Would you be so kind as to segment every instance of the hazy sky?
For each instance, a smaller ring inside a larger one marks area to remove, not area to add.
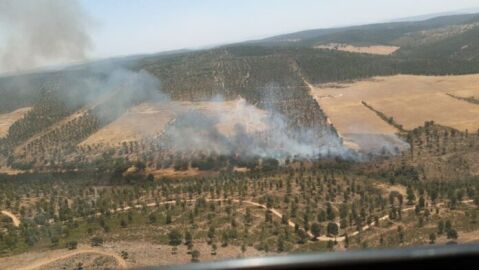
[[[101,57],[153,52],[184,48],[191,48],[265,37],[277,34],[313,28],[321,28],[382,21],[431,13],[451,11],[475,7],[479,7],[479,0],[200,0],[173,0],[169,1],[155,0],[80,0],[82,5],[95,22],[92,32],[94,46],[92,57]]]

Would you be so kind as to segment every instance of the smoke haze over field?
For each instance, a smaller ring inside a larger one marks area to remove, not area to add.
[[[351,153],[341,145],[339,138],[331,132],[322,132],[318,129],[306,128],[293,130],[288,124],[288,119],[273,106],[269,106],[264,110],[259,109],[242,98],[237,98],[233,104],[219,105],[227,110],[211,110],[205,113],[197,110],[189,110],[178,115],[174,122],[166,129],[164,138],[171,148],[182,152],[214,152],[225,155],[234,154],[239,154],[244,157],[285,158],[289,156],[294,156],[302,158],[312,158],[322,156],[331,156],[349,158]],[[214,107],[224,102],[221,97],[215,97],[210,101]],[[262,101],[271,104],[274,99],[273,95],[265,95]],[[234,125],[226,133],[222,128],[225,124]],[[325,130],[328,127],[320,127]]]
[[[90,24],[88,16],[83,11],[79,3],[75,0],[33,0],[0,0],[0,72],[15,72],[33,69],[45,65],[63,63],[78,60],[84,60],[88,51],[91,47],[91,40],[87,30]]]
[[[70,95],[61,95],[65,103],[72,103],[80,101],[85,104],[92,104],[97,103],[92,111],[102,122],[108,123],[116,119],[130,108],[143,102],[154,104],[159,110],[163,106],[174,114],[173,120],[166,128],[163,134],[159,139],[159,143],[176,152],[190,153],[194,152],[215,153],[224,155],[237,154],[246,157],[284,158],[290,156],[309,158],[321,156],[334,156],[349,157],[350,152],[341,145],[339,138],[331,132],[320,132],[328,127],[306,128],[293,130],[288,124],[288,119],[277,110],[273,105],[269,105],[266,109],[261,109],[249,103],[243,98],[239,97],[234,100],[224,100],[221,96],[217,96],[208,101],[200,102],[171,102],[169,95],[162,90],[159,79],[143,70],[135,71],[119,68],[112,68],[112,70],[80,78],[68,78],[66,85],[72,90]],[[263,96],[262,101],[267,104],[273,104],[277,99],[272,89],[268,94]]]

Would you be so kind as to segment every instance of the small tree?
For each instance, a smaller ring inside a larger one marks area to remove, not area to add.
[[[226,230],[225,231],[224,230],[222,234],[221,241],[222,247],[227,247],[228,245],[229,240],[229,236]]]
[[[153,213],[152,212],[149,216],[149,223],[151,224],[155,224],[157,221],[157,216]]]
[[[217,246],[214,242],[211,246],[212,250],[211,251],[211,255],[215,256],[216,254],[217,256]]]
[[[446,220],[445,224],[445,228],[444,226],[446,232],[452,229],[452,222],[450,220]]]
[[[414,202],[416,198],[413,190],[411,186],[408,186],[407,189],[407,200],[409,205],[415,204],[414,203]]]
[[[458,234],[456,230],[451,228],[451,229],[447,231],[447,238],[450,239],[456,240],[458,238]]]
[[[83,264],[82,262],[79,262],[74,269],[75,270],[83,270],[84,269]]]
[[[301,244],[305,244],[307,240],[307,234],[303,229],[299,229],[297,232],[298,239],[298,243]]]
[[[331,222],[329,223],[328,223],[327,227],[327,231],[328,235],[337,236],[339,232],[339,231],[338,227],[336,223]]]
[[[72,250],[73,250],[77,249],[78,243],[77,241],[70,241],[66,243],[66,245],[67,249]]]
[[[398,229],[398,235],[399,241],[401,244],[404,243],[404,230],[402,226],[399,226]]]
[[[184,237],[185,245],[190,245],[188,244],[192,243],[192,235],[190,231],[186,231]]]
[[[429,238],[430,242],[428,243],[433,244],[434,244],[436,240],[436,234],[434,233],[430,233]]]
[[[177,246],[181,244],[182,240],[182,235],[178,230],[174,229],[168,234],[169,238],[169,244],[173,246]]]
[[[215,228],[212,226],[210,226],[207,234],[208,240],[208,244],[211,244],[215,239]]]
[[[334,246],[334,241],[330,240],[327,242],[327,247],[329,250],[333,250]]]
[[[441,219],[438,223],[438,227],[437,225],[438,231],[438,235],[442,235],[444,233],[445,225],[444,221],[442,220]]]
[[[102,238],[98,237],[93,237],[91,240],[91,246],[94,247],[102,246],[104,241],[103,240]]]
[[[57,247],[59,243],[59,238],[57,236],[53,236],[50,240],[51,242],[51,246],[53,247]]]
[[[285,251],[285,245],[284,241],[283,236],[281,236],[278,238],[277,247],[277,252],[279,252],[280,253]]]
[[[172,218],[170,212],[169,214],[169,210],[166,215],[165,223],[167,224],[171,224],[172,222]]]
[[[326,212],[327,216],[327,218],[329,221],[333,221],[335,219],[335,215],[336,216],[331,204],[332,203],[328,203],[327,206]]]
[[[123,259],[126,260],[128,259],[129,255],[127,251],[123,250],[120,254]]]
[[[127,228],[128,227],[128,223],[123,219],[121,219],[120,224],[121,227],[123,228]]]
[[[320,236],[321,228],[320,224],[316,223],[313,223],[311,227],[311,231],[314,237],[314,239],[316,239]]]
[[[195,249],[195,250],[192,251],[191,254],[192,259],[190,260],[193,262],[199,262],[200,253],[199,251]]]

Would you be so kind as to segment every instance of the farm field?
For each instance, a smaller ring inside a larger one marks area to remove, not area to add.
[[[459,76],[423,76],[401,75],[382,77],[375,77],[371,79],[350,83],[330,84],[313,87],[312,94],[326,113],[345,140],[357,145],[361,148],[371,148],[370,141],[366,137],[387,138],[397,142],[393,134],[399,131],[394,126],[390,125],[361,103],[363,101],[388,117],[392,118],[406,129],[412,129],[422,125],[426,121],[434,121],[439,124],[462,130],[475,131],[479,125],[479,105],[456,99],[447,94],[451,94],[461,97],[479,96],[479,74]]]
[[[116,120],[98,131],[79,144],[82,145],[104,144],[109,145],[118,145],[123,142],[136,141],[144,138],[160,136],[167,124],[173,121],[179,115],[188,112],[195,112],[214,117],[219,116],[216,122],[216,127],[220,133],[226,136],[234,134],[237,125],[241,124],[248,133],[265,131],[268,128],[265,122],[266,112],[246,103],[245,99],[237,99],[230,101],[210,101],[200,102],[174,101],[166,103],[143,103],[132,108]]]

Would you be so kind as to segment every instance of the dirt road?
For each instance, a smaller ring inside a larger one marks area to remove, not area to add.
[[[33,270],[42,267],[60,260],[63,260],[77,255],[84,254],[95,254],[112,257],[116,260],[118,265],[118,269],[127,269],[127,264],[125,260],[120,256],[112,252],[108,252],[94,249],[90,248],[83,248],[71,251],[65,254],[60,255],[56,256],[46,256],[45,258],[38,260],[31,264],[27,266],[23,267],[16,267],[15,270]]]
[[[19,219],[12,213],[11,212],[6,210],[2,210],[1,213],[2,214],[7,216],[11,218],[13,223],[15,227],[19,227],[21,223]]]

